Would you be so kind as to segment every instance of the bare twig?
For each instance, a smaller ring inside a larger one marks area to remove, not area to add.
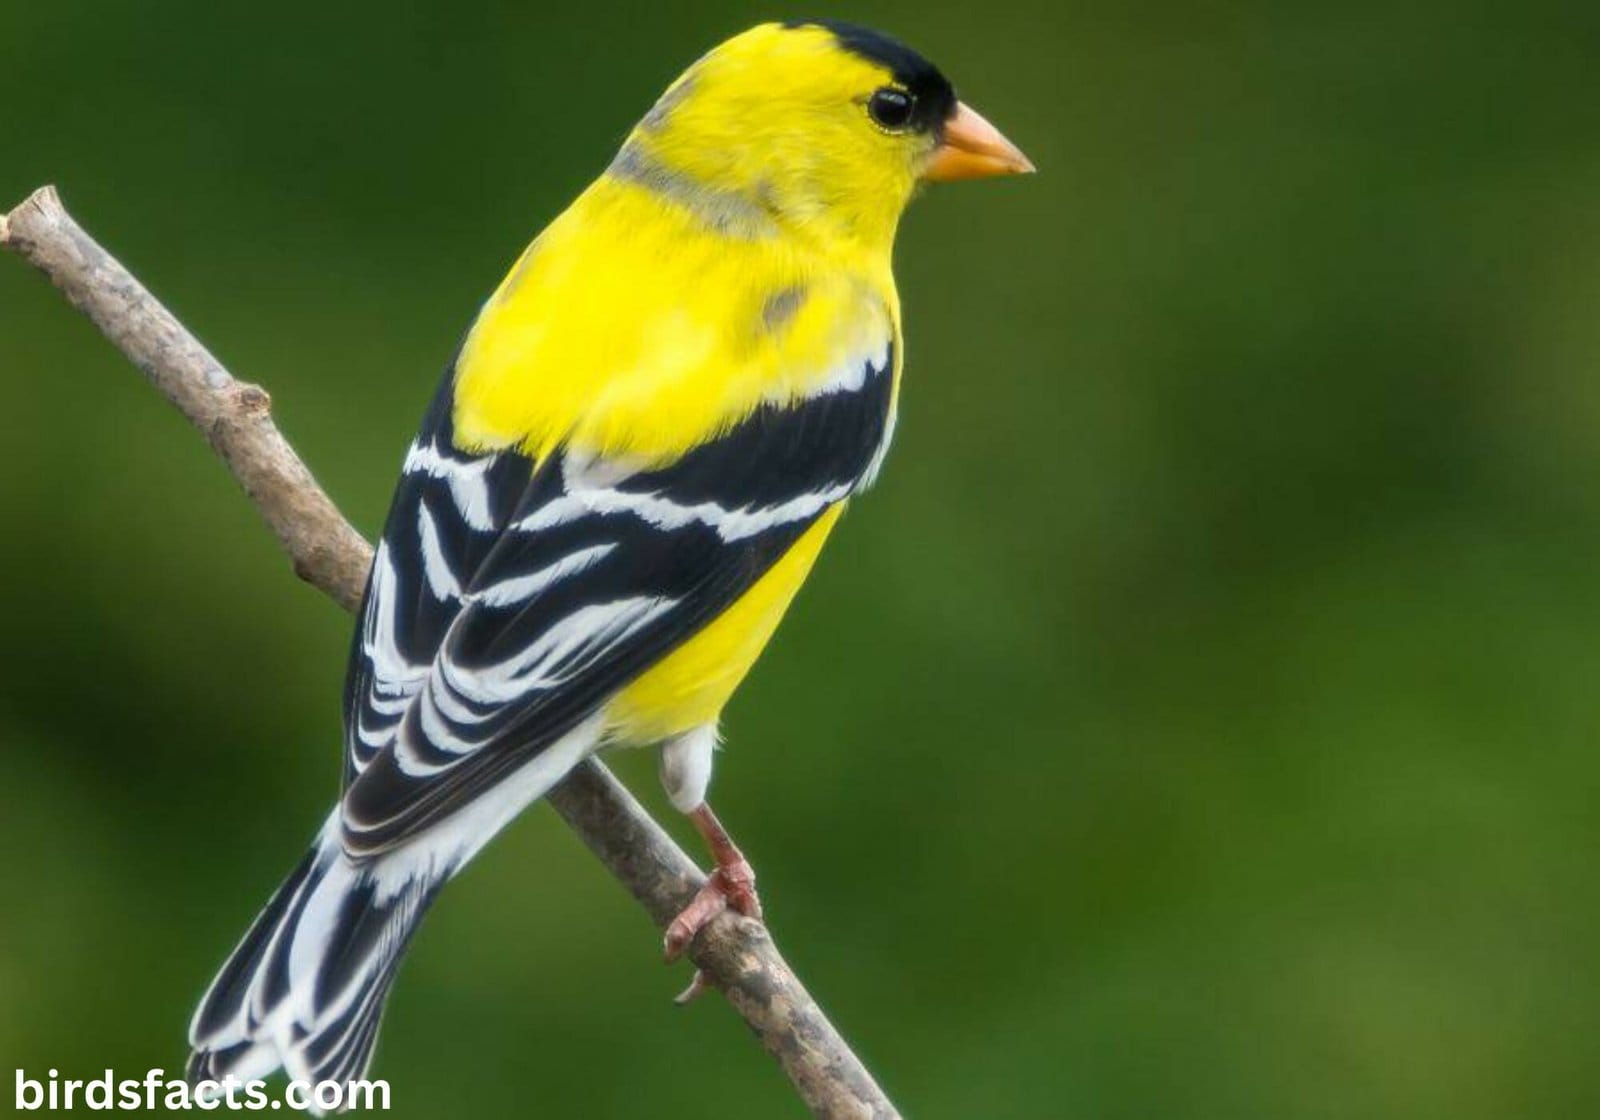
[[[256,385],[238,381],[122,266],[71,219],[52,187],[43,187],[0,220],[0,243],[40,269],[208,439],[274,532],[300,576],[350,612],[359,604],[372,554],[369,544],[351,527],[271,421],[269,396]],[[779,1063],[808,1107],[819,1117],[882,1120],[900,1115],[801,984],[761,925],[728,912],[705,927],[688,952]],[[599,762],[590,759],[550,791],[546,799],[663,929],[705,880],[688,856]]]

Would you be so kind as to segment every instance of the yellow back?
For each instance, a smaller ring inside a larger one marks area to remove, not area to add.
[[[456,432],[462,447],[476,451],[516,446],[541,459],[563,444],[581,452],[661,463],[732,425],[761,403],[804,397],[850,363],[893,342],[899,363],[899,309],[890,266],[895,225],[912,192],[927,138],[892,136],[872,125],[861,105],[874,88],[892,77],[886,69],[842,48],[826,29],[765,25],[728,41],[691,67],[632,132],[613,166],[539,236],[487,304],[469,335],[458,364]]]
[[[898,301],[888,263],[848,253],[832,259],[776,237],[745,241],[708,232],[695,216],[645,188],[604,176],[532,245],[481,312],[458,362],[457,442],[474,451],[515,446],[540,459],[562,444],[583,451],[660,463],[725,429],[764,401],[798,398],[825,381],[841,363],[898,339]]]

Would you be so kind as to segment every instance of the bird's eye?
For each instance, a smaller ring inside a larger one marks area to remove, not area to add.
[[[886,86],[874,92],[868,102],[868,112],[872,119],[882,127],[893,130],[903,129],[910,123],[915,105],[915,99],[904,91]]]

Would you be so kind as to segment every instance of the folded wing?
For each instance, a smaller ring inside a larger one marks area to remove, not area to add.
[[[748,590],[824,512],[870,482],[887,446],[893,414],[893,358],[887,347],[854,360],[818,392],[798,401],[764,404],[725,432],[662,467],[634,471],[625,463],[558,452],[537,464],[513,450],[472,456],[453,447],[448,378],[408,459],[376,558],[352,655],[346,693],[347,763],[343,816],[346,849],[356,855],[390,849],[475,801],[597,712],[610,697],[711,621]]]

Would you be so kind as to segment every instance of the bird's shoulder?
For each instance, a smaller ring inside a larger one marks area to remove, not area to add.
[[[899,352],[898,300],[887,263],[778,235],[750,237],[718,232],[644,191],[604,179],[539,235],[485,305],[464,343],[455,371],[454,426],[463,446],[475,450],[517,448],[537,460],[559,447],[647,462],[666,462],[721,433],[763,405],[802,401],[830,389],[835,378],[884,351]]]

